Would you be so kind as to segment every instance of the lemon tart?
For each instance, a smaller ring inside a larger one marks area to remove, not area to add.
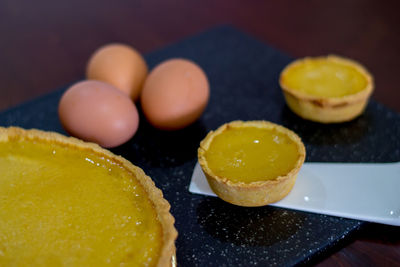
[[[285,98],[287,104],[291,110],[302,118],[323,123],[337,123],[352,120],[363,112],[374,87],[373,77],[362,65],[352,60],[337,56],[332,56],[299,59],[285,67],[280,76],[280,85],[283,91]]]
[[[56,133],[37,130],[24,130],[16,127],[0,128],[0,266],[7,266],[151,266],[171,266],[175,260],[175,240],[177,236],[173,216],[169,213],[170,206],[154,183],[142,170],[123,158],[92,143],[88,143]]]
[[[241,206],[262,206],[278,201],[287,195],[294,185],[298,173],[305,159],[305,148],[301,140],[295,133],[284,127],[267,121],[234,121],[223,125],[216,130],[210,132],[201,142],[198,151],[198,159],[209,184],[212,190],[222,199],[230,203]]]

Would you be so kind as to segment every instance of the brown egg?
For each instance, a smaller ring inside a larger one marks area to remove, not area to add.
[[[127,45],[121,44],[108,44],[96,50],[89,60],[86,72],[87,79],[92,80],[97,80],[106,82],[116,87],[129,95],[134,101],[138,100],[141,91],[148,72],[148,67],[142,55],[133,48]]]
[[[60,120],[66,131],[72,135],[84,140],[97,143],[104,147],[114,147],[122,144],[129,140],[137,131],[139,120],[138,112],[136,107],[131,99],[127,95],[116,88],[106,83],[98,81],[89,81],[77,82],[67,90],[63,95],[59,103],[58,111]]]
[[[200,117],[204,110],[208,102],[209,96],[209,85],[207,77],[203,70],[194,62],[184,59],[171,59],[161,63],[152,70],[145,82],[141,96],[141,104],[143,112],[149,122],[157,128],[167,130],[174,130],[182,128],[192,123]]]

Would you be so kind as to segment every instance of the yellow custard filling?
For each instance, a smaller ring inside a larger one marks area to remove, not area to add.
[[[226,178],[234,182],[241,182],[248,183],[273,179],[289,173],[294,167],[299,158],[297,144],[286,135],[273,129],[268,129],[256,127],[228,127],[225,131],[214,137],[208,149],[205,153],[205,157],[208,165],[215,175]]]
[[[68,147],[51,143],[17,140],[6,142],[0,142],[0,266],[30,266],[34,265],[61,266],[101,266],[105,265],[142,266],[151,266],[156,264],[161,248],[162,230],[153,206],[139,182],[132,178],[132,174],[116,162],[88,150],[69,149]]]
[[[298,64],[294,64],[284,73],[283,82],[285,86],[294,90],[307,94],[320,97],[341,97],[357,93],[365,89],[368,83],[366,76],[362,73],[356,67],[349,63],[336,60],[332,60],[325,58],[315,58],[313,59],[307,59]]]

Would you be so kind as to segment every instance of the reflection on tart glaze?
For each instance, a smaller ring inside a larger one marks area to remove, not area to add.
[[[208,164],[215,174],[221,177],[226,177],[234,182],[243,182],[248,183],[258,181],[269,180],[289,173],[298,159],[297,146],[288,136],[275,130],[266,131],[265,129],[254,127],[244,127],[235,129],[229,128],[226,129],[223,135],[216,135],[205,154]]]
[[[94,152],[69,149],[64,145],[42,143],[38,141],[31,142],[16,139],[8,142],[0,142],[0,265],[58,265],[97,266],[111,263],[126,264],[137,262],[151,266],[157,263],[161,247],[161,243],[154,241],[162,239],[162,229],[156,213],[141,184],[118,162]]]
[[[340,97],[356,93],[364,90],[368,82],[366,77],[354,66],[338,61],[328,61],[324,58],[318,58],[311,60],[305,60],[300,64],[294,65],[286,71],[284,79],[287,87],[311,95],[323,97]]]

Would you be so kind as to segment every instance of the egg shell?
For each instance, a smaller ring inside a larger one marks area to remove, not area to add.
[[[103,46],[96,50],[90,58],[87,65],[86,74],[87,79],[106,82],[118,88],[130,96],[134,101],[138,100],[139,96],[148,73],[148,68],[146,62],[140,53],[128,45],[115,43],[116,44],[110,44]]]
[[[180,129],[192,123],[200,117],[207,105],[209,98],[209,83],[205,72],[195,63],[186,59],[169,59],[156,66],[149,74],[145,82],[141,96],[141,104],[143,112],[146,118],[154,127],[165,130],[175,130]]]
[[[117,146],[122,144],[129,140],[135,133],[138,129],[139,119],[137,108],[131,99],[124,93],[112,86],[106,83],[97,81],[83,81],[75,84],[68,89],[63,95],[60,100],[58,110],[60,120],[66,131],[72,135],[84,140],[97,143],[102,146],[108,148]]]

